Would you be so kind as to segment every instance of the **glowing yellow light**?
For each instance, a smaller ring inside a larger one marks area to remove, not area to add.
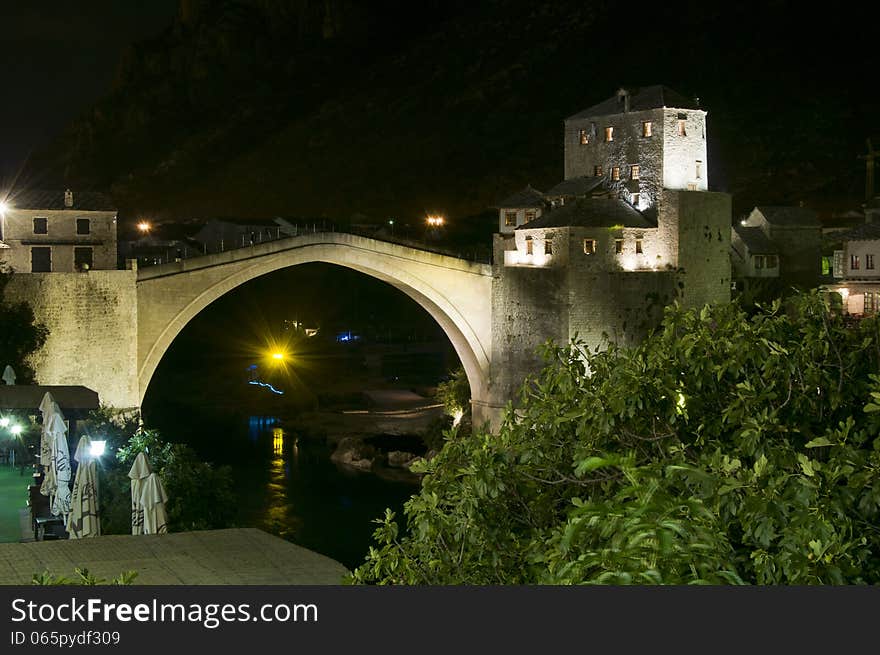
[[[146,221],[142,221],[137,224],[137,229],[141,232],[146,234],[152,229],[152,225]]]
[[[442,226],[445,222],[445,218],[441,215],[428,215],[426,219],[427,224],[432,227],[438,227]]]
[[[271,355],[274,360],[280,361],[284,360],[285,357],[283,353],[279,352],[276,352]]]
[[[277,427],[273,429],[273,453],[276,455],[283,455],[284,445],[284,433],[282,428]]]
[[[849,295],[849,291],[848,288],[840,288],[839,292],[843,301],[847,301]]]

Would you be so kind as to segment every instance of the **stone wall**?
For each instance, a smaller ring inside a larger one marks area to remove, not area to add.
[[[83,385],[98,392],[101,403],[119,408],[131,408],[139,406],[137,374],[137,308],[135,271],[91,271],[86,273],[20,273],[13,275],[6,291],[6,299],[13,301],[25,301],[32,307],[37,319],[49,328],[49,335],[44,347],[32,357],[38,383],[49,385]]]

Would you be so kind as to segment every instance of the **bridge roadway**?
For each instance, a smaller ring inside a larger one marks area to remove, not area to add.
[[[353,269],[392,285],[412,298],[434,318],[448,336],[464,367],[471,386],[476,415],[482,415],[479,408],[489,406],[487,389],[491,350],[492,266],[425,250],[348,233],[324,232],[279,239],[223,252],[137,270],[137,369],[139,400],[143,400],[152,377],[163,355],[186,324],[212,302],[238,286],[258,277],[286,267],[313,262],[324,262]]]

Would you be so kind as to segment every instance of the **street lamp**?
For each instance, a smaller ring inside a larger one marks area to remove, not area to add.
[[[95,440],[91,441],[90,450],[90,455],[95,458],[99,457],[104,454],[106,446],[106,440]]]
[[[152,226],[149,222],[144,220],[145,221],[140,221],[137,225],[137,229],[143,234],[147,234],[152,230]]]

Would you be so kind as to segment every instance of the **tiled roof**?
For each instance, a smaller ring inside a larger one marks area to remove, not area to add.
[[[759,206],[754,209],[762,214],[769,224],[784,227],[820,227],[821,225],[816,213],[812,210],[800,207],[782,206]]]
[[[109,196],[103,193],[91,191],[79,191],[73,190],[73,206],[69,208],[65,206],[65,190],[34,190],[24,190],[11,192],[6,199],[13,209],[62,210],[66,209],[88,211],[116,211],[116,207]]]
[[[750,254],[778,254],[778,247],[766,235],[760,227],[747,227],[740,225],[735,225],[734,229],[737,234],[745,244]]]
[[[583,196],[588,194],[602,185],[604,181],[604,177],[593,177],[581,176],[564,180],[547,191],[545,195],[549,197],[568,196]]]
[[[835,240],[839,241],[880,240],[880,224],[874,223],[865,223],[853,229],[842,233],[834,233]]]
[[[629,90],[630,94],[629,108],[631,112],[659,108],[700,109],[696,99],[690,99],[662,85],[656,85]],[[616,94],[610,98],[565,119],[571,120],[624,113],[624,107],[622,99]]]
[[[585,227],[611,227],[618,226],[640,228],[647,228],[656,227],[656,224],[623,200],[602,198],[584,198],[545,213],[540,217],[516,229],[524,229],[576,226]]]
[[[511,195],[494,206],[498,209],[511,208],[531,208],[544,207],[546,203],[544,194],[528,185],[527,187]]]

